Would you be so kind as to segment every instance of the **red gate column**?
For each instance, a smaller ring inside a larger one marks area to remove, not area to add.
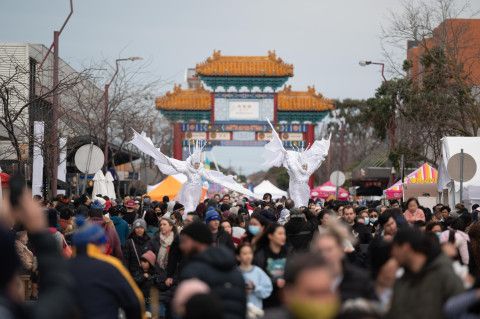
[[[177,159],[178,160],[182,160],[182,141],[183,139],[181,127],[182,123],[173,123],[173,158]]]
[[[305,147],[312,145],[314,142],[315,138],[315,134],[314,129],[315,131],[315,125],[313,124],[306,124],[307,126],[306,136],[306,140],[307,146]],[[314,185],[314,175],[311,175],[309,181],[309,185],[310,189],[313,189]]]

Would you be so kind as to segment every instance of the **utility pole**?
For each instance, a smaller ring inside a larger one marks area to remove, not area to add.
[[[52,87],[53,91],[52,102],[51,117],[52,125],[50,129],[49,140],[49,151],[50,149],[48,170],[50,170],[51,181],[50,186],[50,192],[53,199],[57,194],[57,179],[59,159],[58,119],[58,115],[59,99],[58,95],[59,75],[59,39],[61,34],[70,18],[73,14],[73,0],[70,0],[70,11],[59,31],[54,31],[54,37],[53,42],[40,64],[38,69],[41,69],[49,54],[53,51],[53,72]]]

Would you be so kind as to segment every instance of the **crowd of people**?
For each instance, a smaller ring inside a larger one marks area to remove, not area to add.
[[[306,319],[313,318],[480,318],[480,207],[475,205],[469,209],[458,203],[453,209],[440,204],[430,208],[422,207],[414,197],[403,203],[393,201],[385,205],[361,206],[356,203],[331,201],[325,203],[309,202],[307,207],[297,208],[292,199],[282,198],[274,200],[267,192],[261,201],[229,194],[213,196],[198,204],[195,211],[186,211],[182,204],[166,197],[161,201],[152,201],[149,196],[131,197],[115,200],[100,195],[71,198],[62,195],[50,202],[25,194],[17,207],[11,207],[4,201],[0,226],[0,318],[209,318],[213,319],[274,318]]]

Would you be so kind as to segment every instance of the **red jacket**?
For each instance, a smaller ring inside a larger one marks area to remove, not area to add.
[[[88,219],[91,221],[91,222],[100,226],[104,229],[107,237],[107,242],[111,248],[111,252],[109,254],[123,261],[123,255],[119,238],[114,225],[111,221],[106,221],[100,217],[92,217]]]

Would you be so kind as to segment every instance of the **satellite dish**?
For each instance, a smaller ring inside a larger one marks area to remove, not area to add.
[[[104,154],[100,148],[92,143],[91,144],[87,144],[80,147],[77,151],[75,155],[75,164],[78,169],[83,173],[87,174],[91,174],[95,173],[101,169],[104,163]]]
[[[345,182],[345,176],[343,172],[339,171],[334,171],[330,176],[330,181],[334,186],[338,187],[342,186]]]
[[[475,159],[471,155],[467,153],[463,153],[463,182],[466,182],[470,180],[475,176],[477,169],[477,165]],[[450,158],[447,165],[447,170],[449,177],[455,181],[460,182],[461,178],[460,173],[461,157],[461,153],[457,153]]]

